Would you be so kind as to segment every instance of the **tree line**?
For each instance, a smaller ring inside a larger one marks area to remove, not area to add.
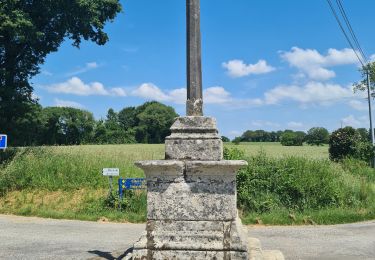
[[[233,139],[232,142],[236,143],[245,142],[279,142],[285,146],[301,146],[305,143],[312,145],[321,145],[328,144],[331,136],[329,132],[326,128],[322,127],[311,127],[307,132],[299,131],[288,130],[280,131],[282,130],[269,132],[264,130],[249,130],[245,131],[242,135]],[[364,128],[355,129],[356,133],[361,136],[362,140],[370,140],[370,134],[368,130]],[[223,137],[223,141],[230,141],[227,137]]]
[[[43,108],[37,104],[30,106],[27,116],[16,122],[11,130],[7,133],[9,137],[9,145],[14,146],[47,145],[69,145],[88,144],[92,143],[99,144],[149,143],[160,143],[164,142],[165,137],[169,135],[169,129],[173,122],[178,115],[173,108],[155,101],[152,101],[136,107],[126,107],[116,113],[113,109],[109,109],[105,119],[95,120],[93,114],[88,111],[75,108],[65,107],[49,107]]]

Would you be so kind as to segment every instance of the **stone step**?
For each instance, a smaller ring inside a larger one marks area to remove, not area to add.
[[[249,237],[249,259],[252,260],[283,260],[285,259],[281,251],[277,250],[262,250],[260,241],[258,239]]]

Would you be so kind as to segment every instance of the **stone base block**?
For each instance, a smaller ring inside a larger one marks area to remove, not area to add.
[[[201,221],[205,220],[220,221],[233,221],[237,218],[236,197],[236,170],[247,165],[246,161],[192,161],[164,160],[166,161],[145,161],[137,162],[136,165],[144,170],[147,180],[147,216],[148,220],[170,220]]]
[[[139,241],[133,245],[136,251],[145,249],[154,250],[175,250],[204,251],[241,251],[246,252],[248,248],[247,237],[243,230],[240,218],[233,221],[155,221],[151,220],[147,221],[146,231]]]
[[[142,251],[138,251],[133,253],[133,260],[154,259],[180,260],[198,260],[221,259],[225,260],[234,259],[242,260],[248,259],[247,252],[225,251],[195,251],[173,250],[166,250],[154,251],[150,252],[150,250],[146,250]]]
[[[165,159],[190,160],[198,160],[217,161],[223,159],[222,146],[222,141],[218,133],[215,119],[210,117],[196,116],[191,116],[189,117],[178,117],[171,128],[171,135],[166,138],[165,145]]]

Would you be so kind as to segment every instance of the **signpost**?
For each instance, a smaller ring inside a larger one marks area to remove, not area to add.
[[[5,150],[7,147],[7,135],[3,134],[0,134],[0,150]]]
[[[145,189],[146,184],[146,180],[143,178],[130,178],[124,179],[120,178],[118,181],[119,191],[119,195],[121,200],[123,197],[123,191],[126,190],[134,190]]]
[[[119,172],[119,168],[103,168],[102,173],[103,176],[108,176],[109,178],[109,185],[110,187],[109,194],[112,194],[113,186],[113,176],[119,176],[120,170]]]

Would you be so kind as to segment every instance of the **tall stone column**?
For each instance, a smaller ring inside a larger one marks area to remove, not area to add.
[[[133,259],[196,259],[263,259],[259,247],[253,243],[250,247],[247,233],[242,225],[237,212],[236,171],[247,165],[247,161],[231,161],[223,160],[223,151],[222,142],[218,132],[215,118],[203,116],[203,107],[201,65],[200,6],[200,0],[187,0],[187,116],[177,118],[171,129],[171,135],[165,140],[165,160],[135,162],[137,166],[144,170],[147,181],[147,223],[146,230],[139,241],[134,244]]]

